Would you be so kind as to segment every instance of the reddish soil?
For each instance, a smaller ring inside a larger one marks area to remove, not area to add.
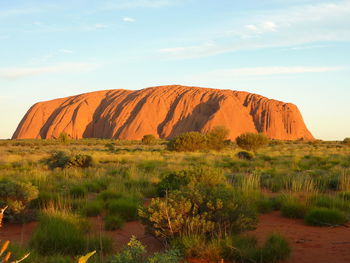
[[[272,233],[279,233],[288,239],[292,248],[292,257],[284,263],[350,263],[350,228],[346,227],[313,227],[304,225],[303,220],[294,220],[282,217],[277,211],[269,214],[261,215],[257,229],[248,233],[256,236],[261,242],[267,236]],[[160,242],[151,236],[145,234],[143,226],[138,222],[130,222],[125,224],[122,230],[110,231],[104,231],[102,218],[97,217],[90,219],[97,234],[101,231],[111,236],[115,242],[115,246],[119,249],[126,245],[132,235],[134,235],[145,244],[150,252],[154,252],[162,250],[162,246]],[[24,244],[28,242],[37,222],[27,224],[21,225],[5,224],[0,231],[0,240],[9,240],[17,243]],[[189,262],[198,263],[208,263],[207,261],[199,260],[192,260]]]
[[[289,240],[292,250],[292,254],[290,259],[284,263],[331,263],[350,263],[350,227],[318,227],[306,226],[302,220],[295,220],[282,217],[279,212],[274,212],[269,214],[261,215],[259,219],[259,223],[257,229],[249,233],[256,236],[261,240],[271,233],[279,233]]]
[[[147,251],[150,253],[161,251],[163,248],[161,242],[156,239],[152,236],[145,234],[145,230],[143,225],[137,221],[129,222],[125,223],[122,229],[113,231],[104,231],[104,225],[102,217],[91,218],[92,225],[92,229],[97,233],[102,232],[112,237],[117,250],[121,250],[129,241],[133,235],[145,245],[147,246]]]

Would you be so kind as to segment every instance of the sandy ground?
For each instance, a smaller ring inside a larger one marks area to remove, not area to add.
[[[285,262],[286,263],[350,263],[350,227],[318,227],[306,226],[302,220],[295,220],[282,217],[279,212],[274,212],[269,214],[261,215],[259,219],[259,223],[257,229],[249,233],[257,236],[260,240],[262,239],[271,233],[279,233],[289,240],[292,249],[292,254],[290,259]]]
[[[259,240],[262,240],[271,233],[280,233],[288,239],[292,248],[292,257],[284,263],[350,263],[350,227],[338,227],[334,228],[324,227],[313,227],[304,225],[303,220],[296,220],[285,218],[280,216],[279,212],[274,212],[260,216],[257,229],[248,233],[257,236]],[[132,235],[134,235],[145,244],[150,252],[160,251],[162,247],[161,243],[151,236],[144,233],[144,227],[137,221],[126,223],[122,230],[110,231],[104,232],[113,238],[117,251],[126,245]],[[22,244],[26,244],[29,240],[32,233],[37,223],[33,222],[28,224],[22,225],[5,224],[0,231],[0,240],[8,240]],[[103,223],[102,218],[97,217],[91,219],[92,225],[96,232],[103,231]],[[191,262],[205,263],[207,261],[200,261],[196,260]]]

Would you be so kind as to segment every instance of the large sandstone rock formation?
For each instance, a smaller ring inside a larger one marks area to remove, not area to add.
[[[38,103],[32,106],[22,120],[13,136],[14,139],[35,138],[57,138],[61,132],[65,132],[73,138],[103,138],[140,139],[146,134],[152,134],[162,138],[171,138],[186,131],[198,131],[205,132],[216,126],[226,126],[230,131],[230,139],[234,139],[239,135],[245,132],[265,132],[270,138],[288,140],[295,140],[299,139],[312,140],[313,136],[309,132],[297,107],[292,104],[268,99],[262,96],[238,91],[179,86],[161,86],[136,91],[128,90],[109,90],[94,92]]]

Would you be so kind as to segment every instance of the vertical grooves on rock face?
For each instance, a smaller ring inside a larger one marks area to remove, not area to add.
[[[216,126],[222,125],[228,127],[231,131],[230,138],[232,139],[244,132],[265,132],[270,138],[293,140],[300,139],[313,140],[312,134],[307,130],[300,113],[295,105],[268,99],[259,95],[229,90],[219,90],[175,85],[150,88],[137,91],[123,90],[100,91],[36,104],[27,112],[12,138],[55,138],[63,131],[75,138],[87,138],[91,137],[104,138],[139,139],[146,134],[153,134],[162,138],[170,138],[187,131],[198,131],[205,132]]]

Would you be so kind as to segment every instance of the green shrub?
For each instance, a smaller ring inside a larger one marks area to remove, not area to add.
[[[129,242],[122,252],[112,257],[108,262],[109,263],[144,263],[146,260],[146,249],[144,245],[143,246],[141,242],[137,240],[135,236],[132,236],[131,240]]]
[[[0,182],[0,207],[9,206],[5,214],[5,218],[13,222],[22,221],[22,222],[26,220],[24,215],[27,211],[28,206],[30,202],[38,197],[39,192],[37,188],[30,183],[18,182],[6,179],[2,179]]]
[[[162,176],[160,181],[157,185],[157,189],[158,195],[164,197],[167,192],[172,191],[178,190],[182,187],[188,185],[190,182],[190,178],[186,172],[185,171],[182,171],[178,172],[174,172],[166,174]]]
[[[200,234],[196,235],[185,235],[175,238],[171,243],[171,247],[178,249],[185,258],[192,258],[203,259],[209,262],[219,261],[222,257],[221,256],[222,251],[221,250],[221,244],[220,240],[215,238],[209,239],[203,235]]]
[[[301,203],[297,200],[285,200],[282,204],[281,208],[281,212],[282,216],[290,218],[300,218],[298,219],[304,218],[307,208],[304,204]]]
[[[97,253],[102,254],[110,254],[113,250],[113,239],[109,236],[102,234],[95,236],[88,236],[87,239],[87,246],[86,244],[87,249],[85,250],[90,251],[97,251]]]
[[[237,145],[241,148],[248,151],[252,151],[256,152],[259,149],[265,146],[269,143],[269,139],[263,134],[249,133],[244,133],[237,137],[236,140]]]
[[[47,207],[51,204],[54,204],[59,202],[57,201],[61,198],[60,197],[58,193],[50,192],[44,190],[39,192],[38,198],[37,198],[30,202],[29,207],[32,209],[38,209]]]
[[[138,204],[135,200],[131,199],[122,198],[120,199],[114,200],[110,200],[107,204],[107,209],[109,214],[112,215],[118,215],[125,220],[128,221],[136,220],[138,217]]]
[[[154,255],[147,257],[147,253],[146,248],[142,243],[135,238],[133,235],[131,239],[128,243],[126,247],[124,247],[123,251],[115,255],[109,259],[107,263],[180,263],[182,258],[178,250],[170,250],[160,253],[155,253]]]
[[[191,152],[194,151],[198,151],[207,149],[207,140],[206,135],[198,132],[188,132],[179,135],[172,139],[168,144],[168,148],[169,150],[178,151],[187,151]]]
[[[156,253],[152,256],[147,259],[147,263],[178,263],[182,262],[182,257],[178,250],[169,250],[164,252],[158,253]]]
[[[205,134],[198,132],[193,132],[195,131],[183,133],[177,136],[171,140],[168,144],[168,150],[189,152],[205,150],[222,150],[226,145],[226,140],[229,134],[229,130],[222,126],[216,126],[212,130]]]
[[[105,224],[105,230],[114,230],[121,229],[124,224],[124,220],[118,215],[108,215],[104,218]]]
[[[79,219],[56,215],[45,215],[47,214],[41,216],[39,223],[32,236],[30,242],[30,247],[34,249],[38,252],[43,255],[52,255],[56,254],[69,255],[78,255],[85,252],[86,239],[76,220]]]
[[[274,210],[274,204],[272,199],[271,198],[261,197],[256,202],[257,209],[259,213],[268,213]]]
[[[343,140],[343,144],[346,144],[344,145],[350,146],[350,138],[346,138]]]
[[[350,202],[345,198],[343,198],[347,196],[342,195],[342,193],[340,193],[336,196],[326,195],[319,195],[312,196],[309,200],[310,205],[317,207],[331,208],[335,208],[344,211],[350,211]]]
[[[230,133],[229,129],[223,126],[216,126],[206,134],[207,140],[207,145],[208,149],[219,150],[221,150],[226,147],[226,141]]]
[[[72,187],[71,187],[69,192],[71,197],[76,198],[81,198],[85,197],[87,192],[86,188],[82,186],[77,185]]]
[[[256,238],[251,236],[239,236],[226,239],[222,246],[223,255],[226,260],[231,260],[235,262],[250,263],[250,262],[269,263],[274,263],[282,261],[286,259],[290,256],[291,250],[287,241],[281,236],[276,234],[273,234],[268,236],[263,246],[258,248],[258,243]]]
[[[86,216],[91,217],[96,216],[101,214],[103,210],[103,204],[101,202],[97,201],[89,201],[84,207],[82,210],[83,214]]]
[[[59,135],[58,139],[61,143],[66,144],[68,144],[69,143],[71,138],[70,137],[67,133],[63,132],[62,131]]]
[[[237,157],[240,159],[245,160],[252,160],[254,158],[254,154],[248,151],[241,151],[237,153]]]
[[[165,199],[153,198],[149,206],[139,210],[139,214],[143,222],[152,234],[158,237],[170,239],[177,236],[182,235],[214,234],[216,230],[222,233],[236,231],[242,231],[254,228],[256,223],[256,214],[254,209],[249,209],[249,205],[231,188],[223,185],[216,185],[212,186],[199,183],[191,186],[183,188],[179,191],[170,192]]]
[[[338,192],[338,197],[343,200],[348,201],[350,201],[350,192],[340,192],[339,194]]]
[[[155,144],[157,140],[154,135],[150,134],[146,134],[148,135],[144,135],[142,139],[142,143],[147,145],[151,145]]]
[[[232,237],[228,237],[222,245],[223,256],[225,260],[227,260],[237,262],[261,262],[259,261],[255,261],[258,257],[259,252],[257,246],[257,240],[255,237],[251,236],[236,236]]]
[[[348,218],[346,214],[337,209],[321,208],[312,208],[305,216],[305,220],[306,224],[310,225],[319,226],[334,226],[341,225],[345,224],[348,220]]]
[[[261,254],[262,262],[270,263],[274,263],[282,261],[286,259],[290,256],[291,252],[291,250],[287,241],[281,236],[277,234],[271,234],[267,239],[264,245],[261,250]]]
[[[101,192],[100,192],[98,196],[98,199],[100,199],[104,201],[105,202],[109,200],[116,199],[120,199],[123,195],[120,193],[114,192],[116,191],[109,190],[105,190]]]
[[[165,193],[177,190],[179,190],[183,187],[188,186],[189,184],[193,185],[200,184],[212,186],[221,184],[223,185],[227,184],[227,180],[223,173],[221,169],[209,167],[210,166],[196,166],[189,169],[184,170],[165,174],[161,176],[161,180],[157,185],[157,189],[159,196],[165,196]]]
[[[54,152],[50,157],[45,160],[46,164],[52,169],[57,168],[66,168],[73,167],[84,168],[92,166],[93,162],[93,158],[89,155],[75,154],[77,155],[68,155],[64,152],[62,151],[58,151],[60,152]]]

